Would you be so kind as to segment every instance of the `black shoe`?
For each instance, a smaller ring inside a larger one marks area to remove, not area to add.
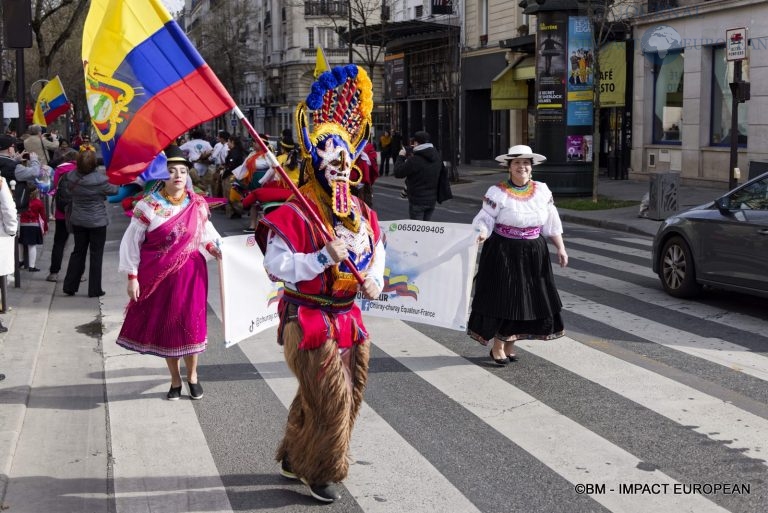
[[[293,472],[287,459],[284,457],[281,462],[281,466],[280,473],[284,478],[295,480],[299,477]]]
[[[63,292],[68,296],[74,296],[75,294],[75,292],[68,291],[64,290]]]
[[[6,376],[4,374],[0,374],[0,381],[3,381],[4,380]]]
[[[504,358],[498,359],[493,356],[493,352],[492,349],[489,353],[490,357],[493,359],[496,364],[500,366],[504,366],[508,364],[508,358]]]
[[[508,361],[510,362],[514,362],[518,360],[518,359],[517,355],[507,355]]]
[[[107,293],[104,291],[100,291],[100,293],[96,294],[88,294],[88,297],[100,297],[105,295]]]
[[[243,229],[243,233],[250,234],[251,234],[255,233],[255,229],[250,227],[248,228]]]
[[[311,496],[322,502],[329,503],[333,502],[341,498],[341,496],[336,487],[333,483],[311,485],[305,482],[310,489]]]
[[[182,386],[177,386],[179,387],[171,387],[168,393],[167,394],[167,399],[171,401],[176,401],[180,399],[181,395]]]
[[[30,267],[32,268],[28,268],[28,272],[40,272],[40,269],[35,267]]]
[[[27,268],[27,267],[23,262],[19,262],[18,267],[19,269],[23,269],[22,270]]]
[[[0,323],[0,333],[6,333],[8,330],[9,329]]]
[[[196,383],[190,383],[188,380],[188,385],[190,394],[190,398],[194,400],[198,400],[203,398],[203,389],[199,381]]]

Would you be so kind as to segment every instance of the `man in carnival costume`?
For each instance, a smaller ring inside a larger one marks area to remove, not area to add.
[[[369,338],[354,300],[358,291],[369,300],[378,297],[382,288],[385,254],[376,214],[350,192],[350,186],[360,182],[360,170],[354,164],[367,142],[371,126],[372,86],[366,72],[358,66],[348,64],[320,74],[305,102],[300,103],[296,110],[298,140],[308,180],[300,189],[308,205],[294,197],[261,220],[258,237],[266,247],[264,265],[272,280],[285,282],[284,294],[279,304],[280,324],[277,341],[283,345],[287,364],[298,379],[298,390],[289,411],[285,434],[276,454],[284,477],[301,480],[309,486],[311,495],[321,502],[332,502],[340,498],[336,484],[347,476],[349,464],[348,452],[352,428],[361,405],[368,372]],[[354,266],[364,281],[360,286],[349,265]],[[311,209],[324,226],[318,226],[307,208]],[[307,110],[313,111],[310,127]]]

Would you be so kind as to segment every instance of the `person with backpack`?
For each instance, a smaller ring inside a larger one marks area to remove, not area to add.
[[[54,201],[55,232],[49,271],[46,281],[53,282],[57,282],[63,259],[64,251],[69,235],[69,230],[67,226],[65,211],[60,206],[61,201]],[[60,197],[57,187],[66,174],[75,169],[78,152],[74,151],[64,155],[65,161],[56,167],[53,178],[54,193],[54,198],[58,200]]]

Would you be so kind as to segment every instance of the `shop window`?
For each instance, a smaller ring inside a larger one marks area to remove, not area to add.
[[[713,57],[712,74],[712,99],[710,141],[711,146],[730,146],[731,142],[730,136],[732,116],[732,94],[729,84],[734,81],[733,74],[733,63],[726,61],[725,46],[713,47],[712,53]],[[738,103],[738,145],[746,147],[747,143],[748,110],[747,103]],[[749,68],[748,61],[744,60],[742,64],[742,80],[749,81]]]
[[[653,143],[681,144],[683,119],[684,54],[680,52],[670,53],[661,62],[654,65],[654,110]]]

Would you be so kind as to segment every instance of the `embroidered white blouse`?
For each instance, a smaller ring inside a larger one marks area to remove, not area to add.
[[[167,201],[158,192],[154,192],[138,202],[134,208],[134,213],[130,223],[122,238],[120,246],[120,259],[118,271],[128,274],[137,274],[140,258],[140,248],[147,232],[155,230],[181,211],[190,201],[188,196],[181,205],[174,205]],[[221,237],[209,219],[205,224],[205,231],[202,237],[200,251],[208,261],[213,258],[205,249],[205,245],[210,242],[221,245]]]
[[[473,220],[472,225],[484,237],[488,237],[497,223],[518,228],[541,227],[541,234],[546,237],[561,235],[563,231],[561,220],[555,207],[552,194],[545,183],[530,181],[534,189],[532,194],[527,196],[497,185],[491,186],[484,197],[482,209]]]
[[[264,258],[264,266],[269,274],[278,278],[283,281],[287,287],[296,290],[296,283],[313,279],[327,268],[335,264],[325,248],[313,253],[293,253],[283,239],[271,232]],[[385,249],[381,239],[376,245],[372,264],[367,273],[368,277],[372,278],[379,288],[383,289],[383,278],[385,267]]]

